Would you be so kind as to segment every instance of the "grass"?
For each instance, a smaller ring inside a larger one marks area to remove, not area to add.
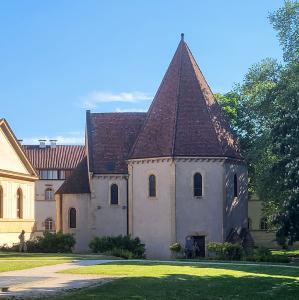
[[[54,254],[42,253],[20,253],[4,252],[0,252],[0,272],[28,269],[36,267],[54,265],[73,261],[74,260],[99,259],[115,259],[114,257],[101,255],[79,254],[60,254],[52,253]]]
[[[19,270],[35,268],[35,267],[46,266],[64,263],[65,262],[69,262],[69,260],[44,260],[30,261],[26,261],[26,260],[21,262],[19,261],[1,261],[0,259],[0,273],[3,272]]]
[[[272,250],[271,253],[275,255],[280,255],[295,256],[299,256],[299,249],[294,249],[290,250]]]
[[[99,287],[87,289],[50,299],[57,300],[104,299],[189,299],[252,299],[256,300],[263,299],[297,299],[299,292],[299,268],[288,268],[280,266],[273,267],[262,264],[258,266],[228,264],[224,265],[212,263],[203,263],[180,264],[174,262],[170,263],[136,262],[126,262],[122,261],[108,264],[73,269],[65,271],[63,273],[80,274],[94,274],[111,277],[117,277],[118,279]]]

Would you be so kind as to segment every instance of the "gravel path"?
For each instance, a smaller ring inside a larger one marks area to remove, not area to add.
[[[81,261],[74,261],[72,262],[49,266],[38,267],[30,269],[6,272],[0,273],[0,288],[5,287],[9,287],[9,292],[0,292],[0,299],[31,299],[37,297],[43,297],[47,300],[47,296],[79,288],[88,287],[105,283],[113,280],[113,278],[94,275],[68,274],[62,274],[56,272],[76,267],[81,267],[106,263],[112,260],[83,260]]]

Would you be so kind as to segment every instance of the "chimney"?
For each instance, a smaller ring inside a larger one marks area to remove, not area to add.
[[[23,144],[23,139],[18,139],[19,144],[22,146]]]
[[[46,140],[45,139],[41,139],[37,141],[39,141],[39,148],[46,148]]]
[[[51,139],[50,142],[50,147],[53,149],[55,149],[57,144],[57,140],[53,139]]]

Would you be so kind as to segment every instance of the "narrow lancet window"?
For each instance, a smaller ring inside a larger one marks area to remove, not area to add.
[[[155,175],[150,175],[149,178],[149,197],[156,197],[156,179]]]
[[[202,175],[200,173],[196,173],[195,175],[194,173],[193,182],[193,192],[195,197],[201,197],[202,195]]]
[[[110,201],[111,205],[118,205],[118,185],[116,184],[112,184],[110,188],[110,197],[111,197]]]

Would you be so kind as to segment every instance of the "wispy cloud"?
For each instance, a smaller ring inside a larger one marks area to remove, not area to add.
[[[75,132],[70,132],[68,133],[55,136],[48,136],[32,137],[24,138],[23,140],[23,144],[28,145],[30,145],[39,144],[38,140],[42,139],[47,140],[47,142],[51,139],[57,140],[57,144],[67,145],[78,144],[84,144],[85,140],[84,137],[84,132],[78,131],[73,131]]]
[[[143,108],[119,108],[119,107],[114,110],[117,112],[147,112],[147,109]]]
[[[90,109],[92,108],[96,108],[98,104],[103,103],[119,102],[128,103],[137,103],[143,101],[151,100],[152,99],[151,95],[148,94],[143,92],[138,91],[128,92],[114,93],[110,92],[98,91],[94,91],[81,98],[81,104],[82,102],[84,108]]]

